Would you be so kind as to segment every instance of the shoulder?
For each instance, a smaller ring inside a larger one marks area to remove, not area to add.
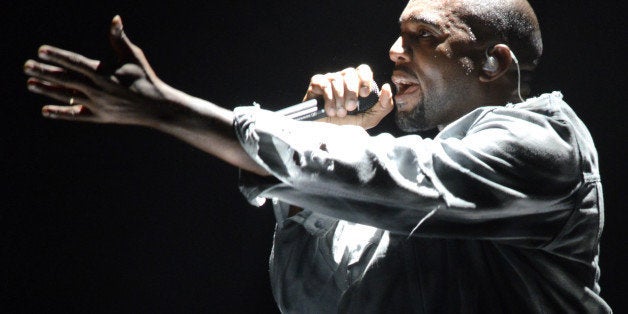
[[[487,167],[494,169],[499,168],[528,183],[543,182],[547,185],[551,184],[562,190],[571,188],[579,181],[581,161],[578,144],[578,133],[575,126],[581,124],[573,112],[563,100],[561,93],[551,93],[530,99],[523,103],[496,107],[481,107],[457,121],[439,136],[444,149],[453,151],[452,147],[459,145],[464,148],[464,153],[478,160]],[[463,133],[454,131],[464,129]]]
[[[471,114],[473,121],[469,126],[465,135],[465,140],[505,145],[523,150],[519,152],[537,155],[539,159],[549,156],[560,161],[566,158],[572,159],[578,144],[577,133],[575,126],[579,121],[569,106],[563,101],[561,93],[552,93],[530,99],[523,103],[496,107],[484,107]]]

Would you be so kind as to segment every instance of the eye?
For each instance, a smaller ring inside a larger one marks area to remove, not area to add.
[[[427,30],[423,29],[421,29],[416,33],[416,37],[420,39],[433,37],[433,34]]]

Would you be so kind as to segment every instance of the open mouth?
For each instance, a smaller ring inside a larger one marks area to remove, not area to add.
[[[419,85],[415,83],[411,83],[401,82],[402,83],[397,83],[395,84],[397,91],[397,95],[401,95],[410,94],[418,90],[419,89]]]
[[[399,70],[395,70],[391,78],[392,83],[395,85],[397,92],[397,96],[401,96],[414,93],[421,88],[417,79],[407,71]]]
[[[391,80],[397,91],[394,98],[396,106],[399,111],[405,111],[410,110],[416,106],[414,105],[419,103],[422,96],[422,88],[417,77],[410,71],[405,69],[396,69],[393,73]]]

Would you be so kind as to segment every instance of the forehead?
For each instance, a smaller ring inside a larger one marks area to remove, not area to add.
[[[431,24],[441,27],[451,26],[451,23],[461,24],[457,11],[458,1],[454,0],[410,0],[400,16],[399,23],[415,22]]]
[[[472,29],[464,20],[463,5],[461,0],[410,0],[401,15],[399,20],[402,30],[411,32],[422,25],[427,25],[437,30],[439,34],[447,37],[449,41],[465,42],[467,43],[476,41],[476,37]]]

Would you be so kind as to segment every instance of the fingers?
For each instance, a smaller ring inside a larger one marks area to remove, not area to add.
[[[63,103],[67,103],[71,106],[62,106],[50,105],[42,107],[42,115],[47,118],[80,121],[95,121],[95,117],[91,111],[82,104],[86,104],[90,101],[85,95],[68,88],[39,80],[35,78],[29,78],[27,85],[29,91],[49,97]]]
[[[84,104],[89,102],[88,98],[83,94],[59,85],[55,85],[48,82],[44,82],[34,78],[30,78],[27,82],[27,86],[28,90],[34,93],[40,94],[54,99],[63,103],[67,103],[71,105],[75,103],[80,103]]]
[[[328,113],[328,115],[332,115],[332,111],[336,115],[342,117],[346,115],[346,110],[344,107],[345,84],[342,73],[334,73],[329,76],[333,92],[334,101],[326,102],[325,105],[325,109]]]
[[[356,68],[358,76],[360,83],[360,89],[359,93],[361,97],[367,97],[372,91],[372,85],[374,82],[372,69],[368,65],[362,64]]]
[[[356,68],[348,68],[339,72],[314,75],[311,80],[304,100],[306,100],[323,96],[325,103],[325,110],[328,116],[335,117],[333,116],[345,117],[347,112],[355,110],[358,104],[358,96],[366,97],[372,92],[373,78],[373,73],[368,65],[361,65]]]
[[[45,81],[57,85],[86,92],[89,88],[84,78],[78,76],[78,75],[69,72],[65,69],[55,66],[42,63],[32,60],[28,60],[24,65],[24,72],[25,74],[37,79],[37,81]]]
[[[387,83],[382,86],[378,102],[369,110],[363,113],[355,115],[348,115],[344,117],[334,116],[328,116],[317,121],[324,122],[340,125],[357,125],[367,129],[377,126],[385,116],[389,114],[394,109],[393,97],[390,84]]]
[[[47,77],[44,79],[50,79],[59,84],[70,83],[81,84],[77,89],[82,88],[82,92],[86,92],[85,88],[93,82],[93,83],[102,88],[112,88],[115,84],[110,79],[108,75],[103,75],[99,69],[101,61],[90,59],[79,54],[69,51],[47,45],[42,45],[38,51],[38,55],[41,59],[58,65],[65,69],[68,74],[68,76],[75,79],[72,81],[60,81]],[[79,80],[80,75],[81,76],[92,81],[90,82],[83,79]],[[69,75],[70,73],[74,73],[76,75]]]
[[[92,121],[96,118],[94,116],[88,108],[82,105],[64,106],[51,105],[47,105],[42,108],[42,115],[47,118],[54,119],[68,120],[75,121]]]
[[[96,73],[97,68],[99,64],[99,61],[88,58],[76,53],[48,45],[44,45],[39,48],[38,53],[39,58],[45,61],[49,61],[69,70],[74,71],[92,79]]]
[[[345,113],[346,115],[346,111],[354,111],[357,107],[358,101],[358,97],[360,86],[360,82],[358,73],[357,69],[349,68],[344,70],[343,69],[344,85],[345,92],[344,95],[344,101],[343,105],[346,110]],[[344,115],[338,114],[339,117]]]

